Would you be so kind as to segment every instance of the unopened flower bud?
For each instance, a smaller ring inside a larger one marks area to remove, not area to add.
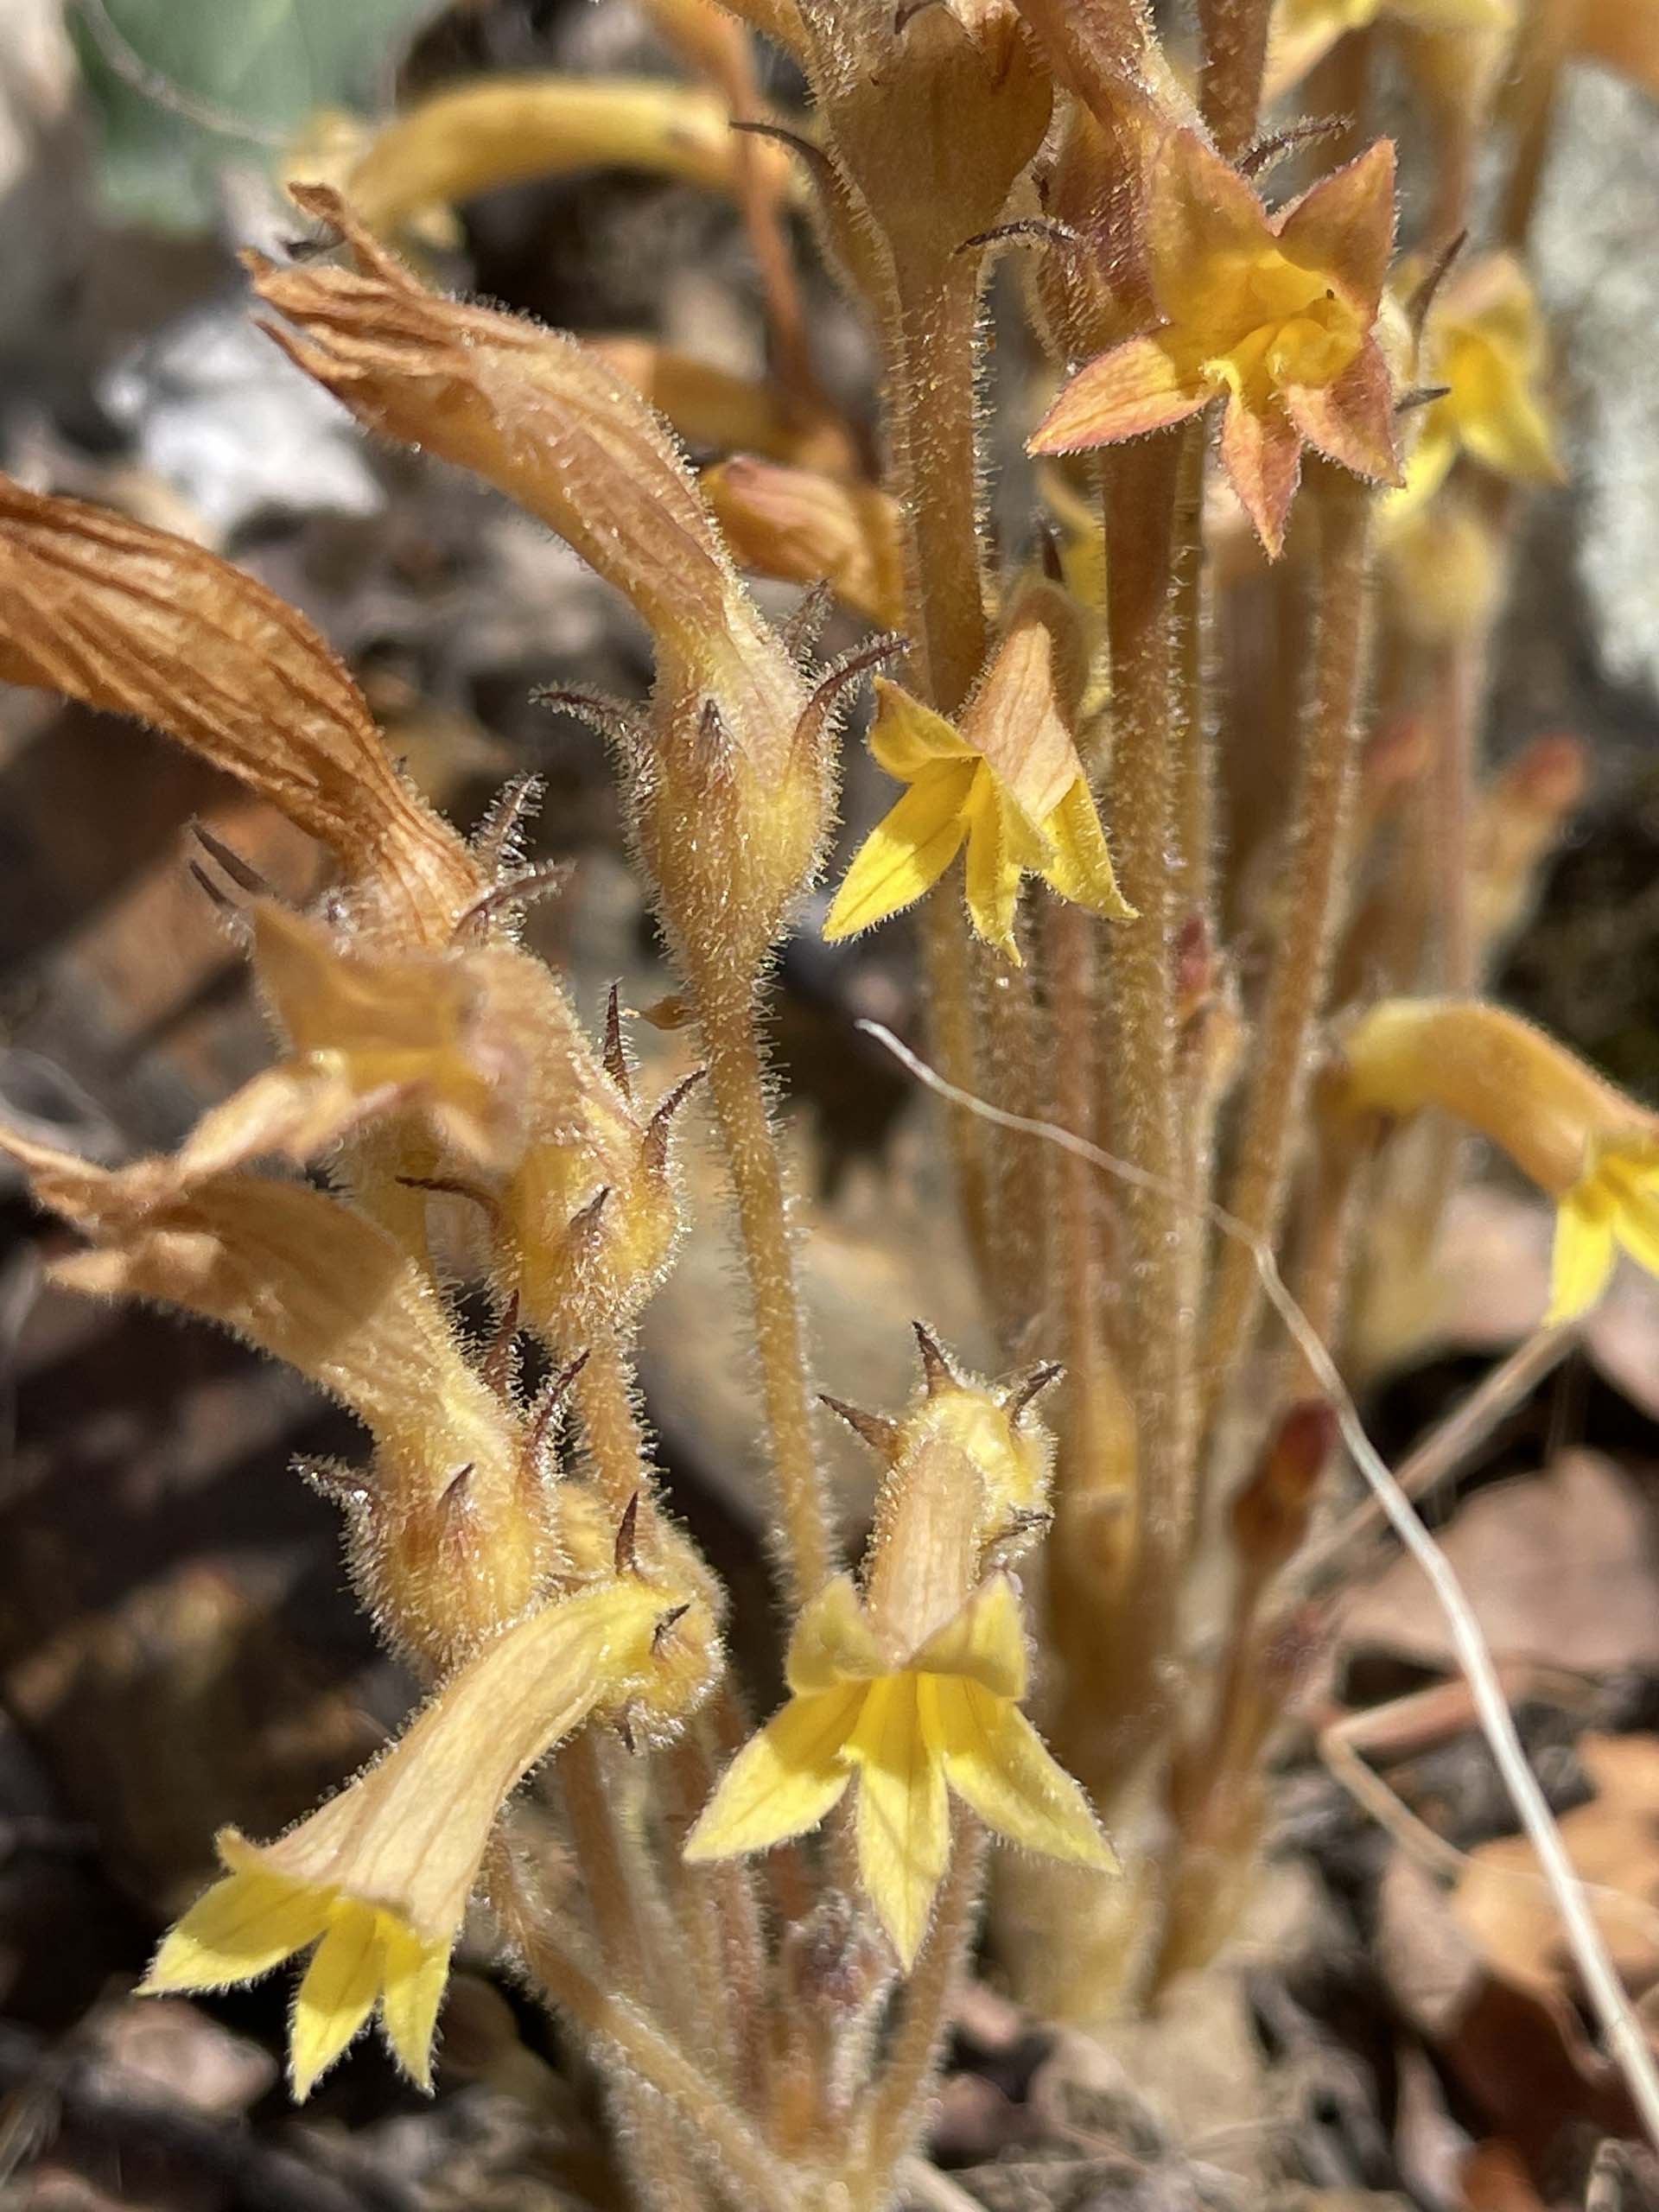
[[[1232,1498],[1228,1514],[1235,1548],[1248,1572],[1255,1578],[1272,1573],[1294,1554],[1306,1535],[1318,1484],[1328,1463],[1337,1436],[1335,1412],[1325,1400],[1307,1400],[1293,1406],[1281,1419],[1253,1472]]]
[[[856,1780],[855,1827],[861,1879],[906,1971],[914,1964],[951,1847],[948,1796],[953,1791],[1005,1838],[1062,1859],[1103,1869],[1116,1864],[1077,1785],[1057,1766],[1019,1709],[1027,1689],[1024,1635],[1015,1588],[986,1555],[996,1539],[1046,1525],[1047,1446],[1029,1426],[1028,1404],[1058,1370],[1037,1369],[999,1395],[958,1376],[930,1332],[918,1325],[925,1379],[921,1401],[898,1421],[836,1407],[887,1462],[861,1590],[849,1575],[832,1580],[804,1611],[791,1640],[786,1672],[792,1698],[736,1757],[686,1845],[688,1859],[705,1861],[761,1848],[815,1826]]]

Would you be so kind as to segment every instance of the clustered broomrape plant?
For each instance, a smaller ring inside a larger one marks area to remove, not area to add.
[[[216,555],[114,513],[0,482],[0,677],[150,722],[244,781],[328,851],[336,880],[315,912],[291,912],[219,848],[279,1055],[169,1154],[109,1168],[6,1133],[41,1201],[85,1236],[60,1281],[198,1313],[291,1364],[360,1417],[365,1464],[311,1471],[340,1505],[354,1587],[424,1700],[383,1756],[284,1836],[218,1838],[223,1874],[160,1945],[147,1989],[219,1989],[307,1955],[292,2018],[292,2087],[303,2097],[375,2011],[410,2077],[428,2086],[451,1955],[475,1897],[517,1967],[592,2049],[642,2202],[880,2208],[921,2137],[954,1985],[979,1929],[1017,1993],[1051,2015],[1096,2019],[1215,1951],[1246,1896],[1263,1816],[1262,1752],[1300,1645],[1276,1586],[1332,1481],[1332,1426],[1262,1312],[1255,1238],[1328,1339],[1420,1270],[1478,1132],[1559,1209],[1552,1321],[1584,1313],[1622,1250],[1659,1270],[1659,1122],[1482,991],[1580,780],[1559,740],[1485,774],[1478,717],[1519,488],[1560,473],[1526,246],[1561,42],[1495,0],[1388,8],[1199,0],[1195,70],[1132,0],[650,1],[696,85],[534,79],[440,94],[291,193],[334,255],[249,263],[271,338],[370,429],[473,470],[561,533],[645,620],[657,662],[645,703],[566,695],[612,744],[639,868],[677,974],[696,1071],[645,1099],[614,997],[597,1040],[520,931],[547,879],[518,857],[534,785],[516,784],[469,842],[432,812],[391,764],[353,677],[302,618]],[[826,1400],[880,1462],[873,1528],[856,1574],[832,1521],[761,1010],[770,963],[830,855],[846,715],[874,674],[871,753],[903,791],[847,860],[823,928],[840,939],[915,908],[933,1062],[1014,1125],[953,1107],[942,1135],[1002,1382],[969,1376],[919,1322],[920,1385],[901,1409]],[[431,290],[393,250],[462,192],[595,159],[664,168],[737,200],[762,283],[772,368],[748,380],[625,334],[584,343]],[[724,1593],[671,1514],[639,1414],[633,1341],[682,1230],[677,1117],[701,1079],[731,1184],[758,1363],[789,1697],[758,1715],[724,1653]],[[1046,519],[997,562],[984,521],[983,291],[1001,252],[1016,253],[1044,389],[1020,415]],[[864,315],[883,375],[880,470],[817,379],[791,264],[794,209]],[[1385,23],[1434,124],[1421,234],[1397,240],[1394,149],[1367,136],[1370,59]],[[1492,237],[1469,243],[1471,148],[1490,140],[1509,161]],[[783,47],[810,87],[804,117],[762,102],[751,35]],[[447,1294],[458,1213],[494,1326],[474,1342]],[[812,587],[785,629],[765,619],[740,569]],[[814,642],[834,598],[875,633],[825,664]],[[1193,1618],[1196,1560],[1228,1562],[1226,1618]],[[1037,1121],[1128,1163],[1122,1185],[1020,1125]],[[525,1391],[526,1338],[553,1380]]]

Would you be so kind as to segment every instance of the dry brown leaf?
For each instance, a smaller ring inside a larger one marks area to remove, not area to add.
[[[1563,2128],[1576,2121],[1615,2134],[1634,2133],[1634,2115],[1617,2069],[1592,2047],[1577,2013],[1560,1991],[1523,1987],[1508,1981],[1487,1962],[1461,1926],[1440,1885],[1409,1856],[1397,1852],[1386,1869],[1379,1891],[1376,1958],[1386,1987],[1402,2018],[1435,2049],[1469,2106],[1471,2119],[1514,2145],[1535,2176]]]
[[[1460,2196],[1467,2212],[1543,2212],[1543,2202],[1515,2146],[1498,2139],[1478,2144],[1465,2162],[1459,2177]]]
[[[1611,1461],[1587,1450],[1565,1452],[1541,1474],[1491,1485],[1468,1501],[1440,1538],[1495,1653],[1503,1658],[1533,1658],[1589,1675],[1659,1665],[1659,1568],[1655,1560],[1656,1521],[1645,1487]],[[1402,1556],[1344,1603],[1338,1635],[1344,1648],[1379,1647],[1429,1666],[1451,1669],[1455,1663],[1443,1614],[1420,1568]]]
[[[1592,1888],[1591,1902],[1622,1980],[1638,2000],[1659,1983],[1659,1737],[1608,1737],[1586,1734],[1578,1753],[1597,1791],[1594,1798],[1560,1816],[1561,1833],[1576,1869]],[[1492,1969],[1510,1983],[1548,1997],[1571,1993],[1575,1981],[1559,1916],[1525,1840],[1511,1836],[1490,1842],[1472,1852],[1452,1902],[1456,1922]]]

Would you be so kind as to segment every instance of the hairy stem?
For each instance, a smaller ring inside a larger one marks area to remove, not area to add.
[[[1044,1187],[1046,1166],[1039,1147],[1023,1135],[992,1126],[987,1132],[990,1179],[988,1233],[995,1265],[986,1272],[986,1287],[1002,1353],[1011,1362],[1027,1351],[1027,1337],[1043,1311]],[[991,948],[980,948],[981,1005],[988,1049],[989,1095],[1009,1111],[1032,1117],[1039,1112],[1037,1015],[1030,967],[1017,967]]]
[[[1313,1026],[1322,1009],[1345,887],[1348,836],[1369,635],[1368,549],[1370,496],[1352,478],[1322,468],[1304,490],[1319,535],[1319,561],[1312,667],[1282,877],[1290,892],[1260,1015],[1253,1069],[1226,1206],[1250,1236],[1274,1242],[1281,1226],[1306,1089]],[[1218,1256],[1205,1355],[1206,1428],[1210,1428],[1259,1310],[1261,1284],[1251,1250],[1243,1237],[1234,1237]]]
[[[1200,0],[1199,16],[1204,52],[1199,86],[1201,111],[1224,157],[1233,162],[1248,149],[1255,135],[1267,48],[1269,9],[1267,0]]]
[[[906,1986],[902,2018],[885,2058],[868,2112],[854,2129],[855,2162],[849,2171],[854,2212],[874,2212],[887,2202],[894,2166],[912,2150],[922,2129],[949,2024],[951,2004],[963,1970],[976,1919],[986,1863],[986,1834],[978,1821],[959,1806],[955,1811],[950,1863],[938,1897],[925,1946]]]
[[[1127,1192],[1128,1346],[1140,1446],[1141,1586],[1160,1607],[1170,1597],[1185,1514],[1189,1319],[1183,1291],[1191,1218],[1180,1207],[1180,1116],[1175,1070],[1174,904],[1171,866],[1179,728],[1173,615],[1178,568],[1178,498],[1185,435],[1156,436],[1113,454],[1106,475],[1109,628],[1113,687],[1113,744],[1109,816],[1120,884],[1140,918],[1113,937],[1110,978],[1114,1035],[1111,1121],[1116,1148],[1159,1184]]]
[[[941,268],[895,277],[896,307],[887,321],[887,398],[892,488],[899,501],[907,617],[911,630],[914,678],[926,700],[946,716],[957,714],[981,671],[988,641],[980,555],[977,402],[979,255],[962,254],[948,258]]]
[[[802,2199],[801,2177],[771,2155],[744,2119],[732,2109],[714,2082],[631,2002],[607,1988],[560,1927],[556,1916],[534,1897],[525,1872],[503,1844],[492,1852],[486,1872],[486,1895],[500,1928],[545,1997],[674,2109],[716,2171],[739,2185],[759,2212],[796,2212]]]
[[[1055,1737],[1074,1771],[1092,1764],[1096,1736],[1112,1725],[1100,1699],[1121,1673],[1109,1647],[1121,1610],[1122,1572],[1128,1546],[1135,1455],[1129,1411],[1106,1328],[1102,1296],[1105,1224],[1096,1175],[1087,1160],[1061,1147],[1050,1147],[1050,1308],[1059,1324],[1058,1351],[1065,1363],[1055,1472],[1056,1529],[1049,1548],[1046,1586],[1049,1630],[1061,1663],[1062,1694]],[[1090,1132],[1098,1071],[1094,927],[1080,908],[1057,899],[1044,916],[1052,1016],[1049,1064],[1052,1069],[1052,1123],[1086,1141]]]
[[[1214,738],[1206,708],[1205,573],[1202,553],[1202,513],[1206,456],[1205,441],[1198,435],[1185,439],[1178,490],[1178,548],[1174,613],[1181,746],[1176,765],[1173,814],[1181,872],[1179,888],[1184,916],[1212,920],[1216,835]]]
[[[900,508],[906,626],[912,645],[912,677],[921,696],[946,716],[957,714],[980,672],[988,645],[980,558],[977,397],[979,256],[962,253],[938,270],[893,273],[893,302],[883,321],[891,487]],[[931,1049],[943,1071],[963,1090],[979,1089],[970,946],[962,902],[942,886],[925,903],[923,932]],[[985,1133],[971,1116],[952,1108],[947,1122],[959,1205],[970,1249],[983,1271],[987,1263],[988,1168]]]
[[[616,1816],[604,1770],[598,1731],[590,1726],[568,1742],[556,1755],[555,1770],[568,1815],[575,1857],[607,1970],[631,1996],[645,2002],[652,1987],[652,1966],[639,1904],[646,1880],[638,1846]]]
[[[710,1089],[734,1182],[754,1322],[773,1472],[779,1493],[780,1561],[790,1601],[798,1609],[819,1589],[832,1572],[831,1533],[814,1437],[811,1394],[783,1165],[771,1112],[753,999],[747,989],[700,995],[700,1024]]]
[[[611,1331],[594,1338],[575,1386],[588,1455],[595,1484],[619,1521],[635,1497],[648,1497],[652,1486],[652,1475],[645,1434],[638,1414],[632,1358],[620,1338]]]
[[[1576,0],[1542,0],[1527,11],[1509,97],[1512,152],[1510,171],[1501,191],[1497,224],[1498,243],[1520,254],[1526,247],[1541,186],[1553,127],[1556,95],[1577,10]]]
[[[723,2069],[741,2103],[751,2109],[764,2109],[767,2086],[767,1961],[752,1868],[741,1859],[703,1866],[687,1866],[682,1855],[684,1837],[714,1790],[719,1764],[711,1753],[709,1731],[699,1717],[666,1754],[669,1776],[679,1803],[668,1826],[667,1856],[677,1920],[690,1937],[696,1977],[705,1991],[704,2028],[721,2054]]]

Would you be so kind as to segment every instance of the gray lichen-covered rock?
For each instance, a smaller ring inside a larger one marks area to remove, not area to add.
[[[1542,298],[1556,330],[1570,402],[1565,411],[1569,462],[1577,491],[1573,563],[1599,674],[1618,687],[1636,687],[1659,705],[1659,257],[1654,251],[1656,209],[1659,209],[1659,114],[1643,94],[1598,69],[1573,68],[1562,86],[1553,147],[1536,219],[1536,268]]]

